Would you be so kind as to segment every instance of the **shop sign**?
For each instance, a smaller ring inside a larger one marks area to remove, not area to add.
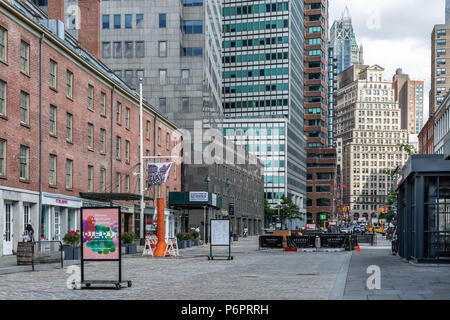
[[[217,204],[217,196],[216,194],[212,194],[212,206],[215,206],[216,208]]]
[[[192,202],[208,202],[208,192],[189,192],[189,201]]]

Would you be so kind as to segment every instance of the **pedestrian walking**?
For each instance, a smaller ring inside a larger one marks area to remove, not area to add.
[[[248,233],[248,230],[247,226],[244,226],[243,233],[243,237],[246,238]]]
[[[26,242],[34,242],[34,231],[31,225],[32,224],[27,224],[27,225],[24,231],[23,237],[23,241]]]

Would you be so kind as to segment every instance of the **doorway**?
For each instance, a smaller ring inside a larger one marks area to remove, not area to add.
[[[10,203],[5,203],[5,213],[3,223],[3,255],[12,255],[13,253],[13,233],[12,212],[12,204]]]

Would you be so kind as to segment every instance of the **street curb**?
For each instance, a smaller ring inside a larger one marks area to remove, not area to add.
[[[353,252],[353,251],[349,252],[345,259],[344,263],[343,263],[339,272],[339,274],[335,282],[333,290],[329,297],[330,300],[342,300],[345,292],[345,290],[347,279],[350,263]]]

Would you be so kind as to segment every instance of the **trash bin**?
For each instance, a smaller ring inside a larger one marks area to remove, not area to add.
[[[316,248],[320,248],[321,246],[321,240],[319,236],[316,236],[315,242],[315,246]]]
[[[238,241],[238,235],[237,234],[233,234],[233,241]]]

